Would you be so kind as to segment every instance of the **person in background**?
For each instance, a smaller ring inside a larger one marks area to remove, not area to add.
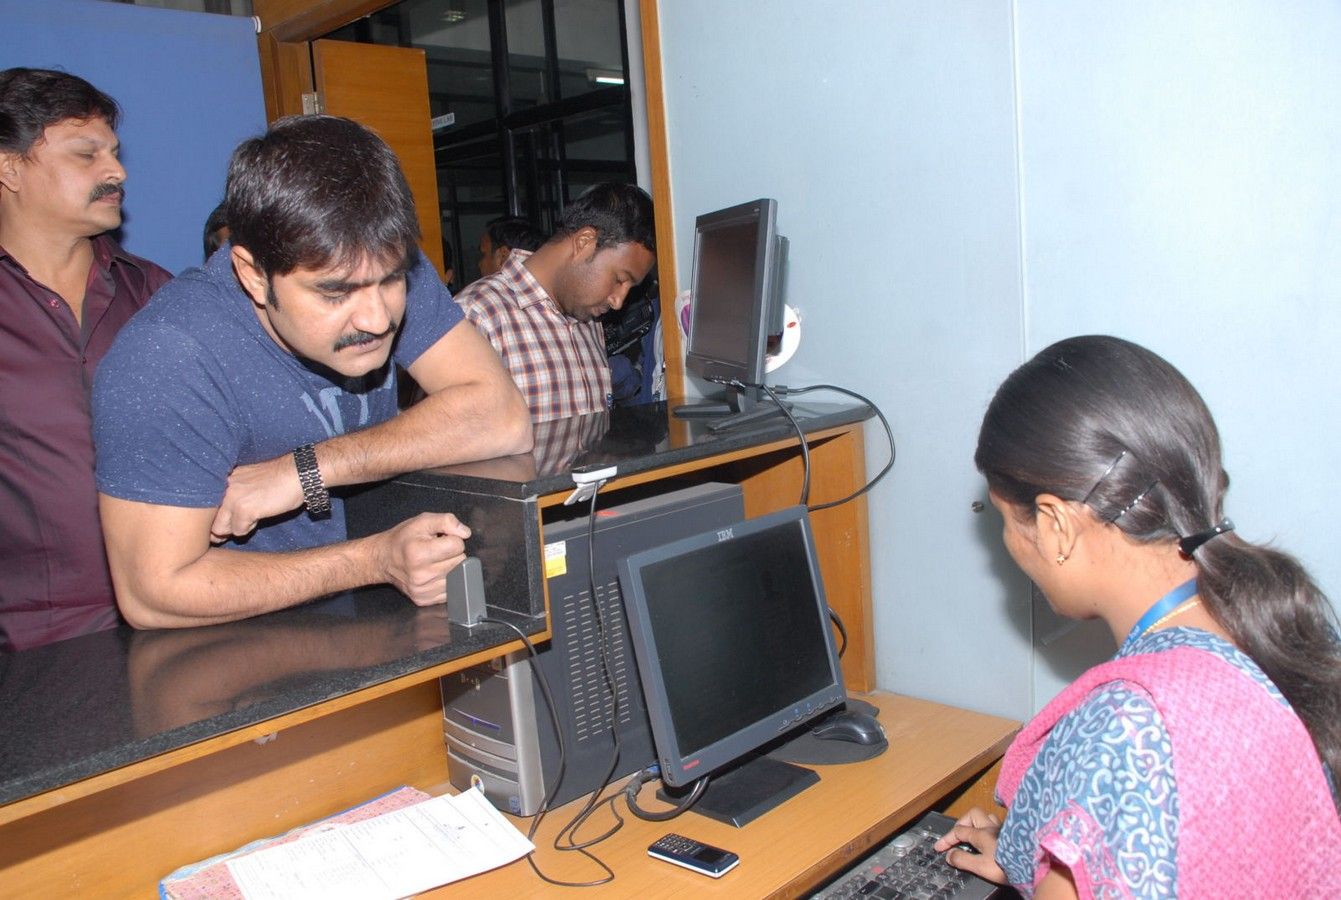
[[[533,441],[524,403],[492,349],[464,319],[417,243],[419,230],[412,196],[394,152],[370,130],[346,118],[310,115],[279,119],[265,135],[240,144],[230,162],[225,197],[231,242],[205,265],[174,280],[123,330],[99,372],[93,397],[98,487],[108,556],[121,612],[134,627],[178,627],[238,620],[358,586],[389,582],[418,605],[445,603],[445,573],[462,561],[469,529],[449,512],[423,513],[381,533],[348,541],[339,488],[383,479],[407,471],[528,451]],[[429,396],[397,416],[394,362],[405,366]]]
[[[204,228],[203,238],[204,258],[206,262],[229,238],[230,231],[226,219],[225,207],[222,202],[213,209],[207,218]]]
[[[599,316],[621,307],[629,291],[647,276],[656,259],[652,199],[636,185],[606,183],[594,186],[564,209],[557,232],[534,253],[514,249],[499,271],[468,286],[456,297],[464,312],[498,352],[527,401],[534,423],[606,410],[612,403],[612,380]]]
[[[535,251],[546,241],[543,233],[524,218],[509,215],[496,218],[488,222],[480,239],[480,255],[478,264],[481,278],[491,275],[500,270],[512,250]]]
[[[1170,363],[1142,347],[1113,337],[1089,336],[1054,343],[1015,371],[998,390],[982,422],[975,461],[1002,516],[1005,548],[1061,615],[1105,621],[1119,646],[1116,657],[1084,674],[1027,724],[1004,758],[996,792],[1008,810],[1004,822],[973,809],[936,845],[951,864],[1040,897],[1116,897],[1341,896],[1341,821],[1336,790],[1341,770],[1341,649],[1333,607],[1294,557],[1240,538],[1223,512],[1227,486],[1217,429],[1200,395]],[[981,854],[951,848],[963,840]]]
[[[88,388],[116,333],[171,275],[166,270],[121,248],[108,233],[121,225],[126,176],[116,132],[120,110],[114,100],[77,75],[44,69],[12,68],[0,72],[0,302],[5,310],[0,323],[0,556],[0,650],[23,649],[114,626],[118,619],[98,518]]]

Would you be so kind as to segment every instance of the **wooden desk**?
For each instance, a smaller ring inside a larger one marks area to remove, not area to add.
[[[1001,757],[1018,728],[1016,722],[889,693],[877,692],[864,697],[877,705],[891,745],[881,756],[856,764],[814,767],[822,780],[753,822],[740,829],[689,812],[669,822],[649,822],[632,817],[619,799],[616,806],[626,821],[620,831],[591,850],[616,872],[613,883],[577,891],[543,883],[524,861],[428,893],[424,897],[488,898],[549,896],[668,898],[705,897],[756,898],[797,896],[840,871]],[[654,840],[671,830],[734,851],[743,860],[735,870],[716,880],[646,857],[646,847]],[[554,851],[553,838],[581,806],[579,800],[547,816],[535,838],[537,864],[546,875],[559,881],[587,881],[603,876],[598,866],[576,853]],[[607,811],[600,811],[583,829],[578,840],[598,835],[614,822]],[[638,801],[647,808],[662,808],[649,784]],[[514,820],[525,833],[530,820]]]

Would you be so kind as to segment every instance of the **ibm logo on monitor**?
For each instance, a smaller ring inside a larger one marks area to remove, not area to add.
[[[718,530],[716,534],[718,542],[726,541],[734,537],[731,527],[726,529]]]

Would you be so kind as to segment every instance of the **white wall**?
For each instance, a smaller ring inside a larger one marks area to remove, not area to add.
[[[1137,340],[1166,355],[1202,389],[1222,429],[1233,487],[1227,510],[1252,540],[1272,537],[1303,556],[1327,590],[1341,591],[1341,563],[1328,551],[1336,505],[1338,341],[1341,336],[1341,53],[1341,6],[1331,2],[966,2],[838,0],[819,6],[794,0],[666,0],[660,14],[680,283],[688,283],[694,215],[762,195],[779,199],[781,230],[791,238],[790,302],[804,314],[803,346],[774,381],[794,385],[830,380],[871,396],[892,419],[900,462],[870,500],[879,684],[883,687],[1017,717],[1027,715],[1086,664],[1111,652],[1111,640],[1091,626],[1067,632],[1042,608],[1032,611],[1028,586],[999,548],[997,517],[968,512],[984,491],[970,461],[981,413],[995,386],[1012,367],[1058,337],[1104,331]],[[867,431],[871,472],[885,459],[878,425]]]
[[[1332,0],[1085,3],[1027,0],[1018,4],[1018,58],[1029,351],[1074,333],[1115,333],[1151,347],[1175,363],[1203,393],[1221,429],[1231,484],[1226,510],[1248,540],[1277,542],[1300,556],[1334,599],[1341,596],[1341,558],[1337,554],[1333,512],[1341,503],[1338,439],[1341,429],[1341,134],[1341,5]],[[1040,697],[1050,696],[1064,681],[1051,667],[1072,654],[1050,654],[1038,673]]]
[[[677,0],[661,3],[661,32],[680,284],[689,282],[694,215],[765,195],[779,201],[779,230],[791,239],[789,301],[804,317],[799,353],[773,380],[791,385],[831,381],[865,394],[887,412],[900,450],[895,471],[872,495],[870,506],[878,681],[883,687],[1018,715],[1030,704],[1027,592],[996,547],[992,524],[970,512],[970,503],[985,496],[971,459],[977,424],[993,385],[1021,358],[1020,309],[1010,17],[1008,4],[830,2]],[[875,423],[868,431],[868,463],[874,472],[886,458],[883,433]]]

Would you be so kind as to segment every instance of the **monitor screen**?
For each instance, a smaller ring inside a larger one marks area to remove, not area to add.
[[[772,199],[762,199],[699,216],[696,220],[694,263],[691,283],[692,311],[686,357],[687,370],[705,379],[723,381],[737,379],[749,385],[763,382],[769,334],[781,330],[782,308],[778,295],[782,243],[775,231],[777,203]]]
[[[726,766],[844,701],[845,691],[808,518],[804,507],[796,507],[628,556],[620,566],[623,593],[663,782],[680,787]]]

